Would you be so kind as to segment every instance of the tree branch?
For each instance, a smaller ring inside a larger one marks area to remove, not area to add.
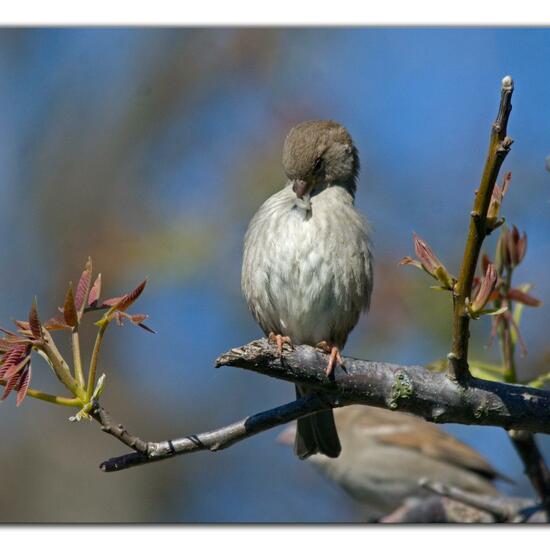
[[[112,435],[126,445],[134,448],[137,452],[109,459],[101,464],[100,468],[105,472],[119,471],[135,466],[167,459],[178,455],[201,451],[219,451],[245,439],[277,426],[331,407],[331,403],[316,395],[308,395],[285,405],[247,417],[239,421],[215,430],[159,442],[146,442],[132,435],[121,425],[115,425],[105,410],[98,406],[92,413],[93,418],[101,424],[104,431]]]
[[[546,513],[548,520],[550,520],[550,472],[538,447],[533,434],[523,430],[510,430],[509,435],[512,442],[524,465],[525,472],[541,501],[542,506]]]
[[[334,376],[328,378],[325,374],[327,355],[309,346],[297,346],[280,358],[275,347],[263,339],[229,351],[218,358],[217,366],[231,366],[241,368],[288,381],[301,384],[325,393],[335,406],[354,404],[363,404],[411,413],[433,422],[500,426],[507,429],[527,429],[534,432],[550,433],[550,392],[525,386],[475,379],[466,387],[457,385],[442,373],[432,372],[421,366],[406,366],[362,360],[345,357],[343,368],[335,369]]]
[[[279,407],[250,416],[237,422],[212,431],[160,442],[146,442],[130,434],[121,426],[113,423],[106,412],[98,405],[91,414],[102,426],[104,430],[138,452],[109,459],[100,466],[103,471],[111,472],[180,455],[204,450],[217,451],[264,431],[325,409],[353,404],[365,404],[412,413],[433,422],[500,426],[507,429],[525,429],[535,432],[550,433],[550,392],[535,388],[474,379],[467,388],[457,385],[444,374],[432,372],[423,367],[398,365],[360,360],[346,357],[342,368],[337,368],[329,379],[325,373],[328,360],[327,355],[309,346],[297,346],[291,350],[285,350],[283,357],[279,357],[277,348],[264,338],[229,351],[218,358],[216,366],[234,366],[309,387],[318,392]]]
[[[451,377],[460,382],[467,382],[470,377],[468,362],[469,318],[466,308],[466,299],[470,299],[475,272],[483,240],[490,230],[487,224],[487,214],[493,191],[500,168],[513,142],[507,135],[507,126],[511,108],[511,100],[514,87],[512,78],[508,76],[502,79],[501,98],[498,115],[492,127],[488,153],[480,185],[477,191],[471,216],[465,250],[457,282],[453,294],[454,298],[453,321],[453,339],[451,352],[449,356],[449,373]]]

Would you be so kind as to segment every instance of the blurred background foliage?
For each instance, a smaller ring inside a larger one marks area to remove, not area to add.
[[[357,203],[373,224],[376,259],[374,300],[369,317],[361,320],[345,350],[348,355],[421,365],[445,356],[449,346],[451,309],[447,294],[429,291],[430,281],[418,271],[397,267],[398,259],[412,252],[412,230],[426,240],[451,271],[458,270],[473,193],[482,169],[490,127],[496,112],[501,77],[511,73],[517,83],[509,132],[516,141],[503,169],[513,171],[512,187],[504,202],[503,216],[529,234],[528,253],[514,280],[535,284],[533,295],[550,302],[549,175],[543,162],[550,151],[550,75],[550,29],[37,29],[0,30],[0,230],[3,237],[0,313],[3,327],[14,317],[24,318],[35,294],[44,319],[61,303],[67,281],[76,280],[89,254],[104,277],[104,295],[119,295],[147,276],[151,279],[137,310],[149,312],[156,336],[129,327],[109,330],[100,371],[108,373],[103,405],[133,432],[152,440],[205,430],[292,399],[290,385],[244,372],[212,369],[218,353],[261,335],[240,295],[241,244],[248,221],[261,202],[285,183],[280,163],[282,140],[293,123],[312,118],[333,118],[348,127],[361,152],[362,170]],[[360,511],[346,495],[275,442],[276,432],[268,432],[218,454],[201,453],[116,474],[102,474],[97,467],[101,460],[127,451],[92,424],[67,422],[69,411],[29,399],[18,410],[11,399],[0,406],[1,521],[91,522],[250,521],[360,521]],[[449,425],[445,428],[476,448],[517,484],[500,487],[510,494],[530,495],[520,464],[503,430]],[[530,354],[519,362],[519,373],[526,378],[549,368],[549,307],[527,310],[522,327]],[[498,362],[498,349],[487,349],[489,320],[474,323],[472,357]],[[57,389],[45,367],[34,369],[33,387],[53,391]],[[495,236],[485,246],[492,256]],[[549,440],[541,438],[547,457]]]

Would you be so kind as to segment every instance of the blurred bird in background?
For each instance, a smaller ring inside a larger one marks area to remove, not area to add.
[[[498,494],[492,482],[498,478],[506,479],[491,466],[480,454],[437,427],[420,418],[403,413],[362,405],[353,405],[334,410],[335,419],[343,450],[337,459],[329,459],[321,455],[311,456],[309,461],[364,506],[366,516],[369,520],[378,519],[397,509],[407,499],[413,497],[424,498],[429,493],[418,484],[419,480],[425,478],[459,488],[474,493],[490,495]],[[278,439],[281,443],[290,445],[295,437],[296,425],[291,425],[282,432]]]
[[[245,238],[242,274],[242,291],[250,309],[267,336],[276,342],[281,352],[284,343],[305,344],[319,347],[330,354],[327,375],[342,360],[340,354],[349,334],[356,324],[362,310],[368,308],[373,284],[371,247],[366,224],[354,205],[359,162],[357,150],[347,130],[334,121],[308,121],[294,127],[286,137],[283,149],[283,164],[287,179],[285,187],[267,200],[252,219]],[[298,420],[294,452],[302,459],[319,452],[328,457],[338,457],[341,449],[331,409]],[[308,390],[297,385],[297,396],[304,395]]]

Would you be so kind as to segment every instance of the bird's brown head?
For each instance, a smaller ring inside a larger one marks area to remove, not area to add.
[[[359,161],[357,152],[350,135],[345,128],[336,122],[322,120],[304,122],[292,128],[285,140],[283,148],[283,166],[286,174],[298,198],[302,198],[317,189],[322,189],[331,185],[339,185],[345,188],[354,196],[357,176],[359,168]]]

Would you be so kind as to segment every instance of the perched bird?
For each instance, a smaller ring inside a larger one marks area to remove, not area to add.
[[[245,237],[242,273],[242,291],[251,311],[265,333],[276,343],[280,352],[285,343],[306,344],[319,347],[330,354],[327,375],[342,360],[340,354],[350,332],[358,321],[361,311],[368,308],[373,284],[371,247],[367,224],[354,205],[359,163],[357,150],[347,130],[335,121],[307,121],[294,127],[286,137],[283,148],[283,166],[287,179],[285,187],[267,200],[253,217]],[[332,414],[330,409],[299,420],[294,450],[301,459],[319,452],[329,457],[337,457],[341,449]],[[297,394],[302,395],[308,391],[297,385]]]
[[[319,468],[321,472],[341,486],[346,492],[364,505],[367,515],[372,519],[384,516],[395,510],[409,497],[426,497],[429,493],[418,485],[419,480],[425,478],[471,492],[490,495],[497,493],[492,481],[498,478],[507,479],[491,467],[485,459],[470,447],[451,436],[436,426],[420,418],[403,413],[361,405],[353,405],[334,410],[337,429],[342,443],[342,454],[336,459],[330,460],[323,456],[312,456],[308,461]],[[296,429],[294,425],[287,428],[279,437],[280,443],[291,444]]]

